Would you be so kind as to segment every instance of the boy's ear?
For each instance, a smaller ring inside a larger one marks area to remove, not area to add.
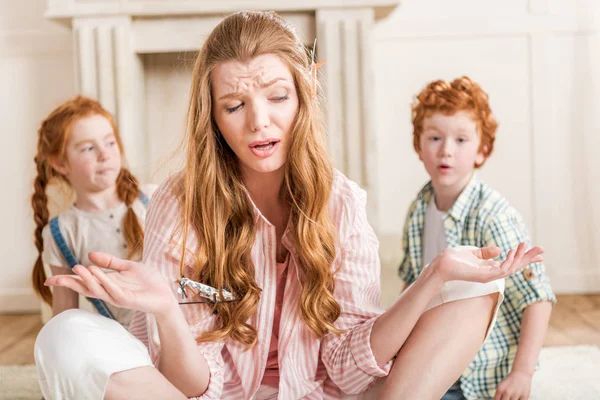
[[[49,160],[48,163],[54,170],[62,175],[66,176],[68,174],[69,170],[66,164],[65,163],[54,160]]]
[[[477,154],[475,161],[476,166],[479,167],[484,163],[487,158],[488,154],[489,154],[487,145],[486,145],[482,147],[482,148]]]

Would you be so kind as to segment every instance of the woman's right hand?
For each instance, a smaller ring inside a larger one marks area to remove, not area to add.
[[[90,261],[95,264],[88,267],[78,265],[73,268],[75,275],[59,275],[48,278],[45,283],[48,286],[55,286],[66,287],[87,297],[98,298],[117,307],[136,310],[154,314],[166,314],[177,302],[175,296],[168,283],[157,270],[136,262],[120,259],[105,253],[93,252],[88,254]],[[116,271],[113,273],[105,273],[99,267]]]
[[[544,251],[542,247],[537,246],[527,251],[527,243],[521,243],[517,248],[509,251],[505,260],[501,262],[492,260],[500,254],[501,250],[496,247],[473,248],[467,247],[459,247],[446,249],[435,258],[430,265],[443,282],[457,280],[477,282],[487,282],[507,277],[514,274],[526,266],[531,263],[543,261],[542,255]]]

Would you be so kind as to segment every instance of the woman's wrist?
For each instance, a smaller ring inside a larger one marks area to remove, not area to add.
[[[179,304],[174,296],[170,296],[163,301],[161,306],[151,313],[154,317],[158,323],[166,320],[173,316],[175,313],[180,312]]]
[[[439,272],[438,266],[439,260],[439,255],[426,267],[424,268],[422,272],[417,279],[417,281],[426,282],[436,287],[442,288],[445,282],[444,278]]]

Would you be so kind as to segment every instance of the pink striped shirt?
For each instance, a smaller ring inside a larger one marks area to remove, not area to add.
[[[281,313],[278,350],[280,379],[279,386],[279,399],[339,399],[343,393],[352,394],[364,392],[377,378],[388,375],[391,364],[379,365],[374,358],[370,345],[370,336],[373,324],[382,311],[379,307],[380,291],[380,263],[378,253],[378,241],[366,218],[366,193],[340,173],[336,173],[329,205],[334,225],[337,229],[337,255],[332,267],[335,272],[335,297],[343,310],[335,325],[345,332],[341,335],[328,334],[321,340],[302,322],[299,306],[301,287],[299,276],[301,272],[289,227],[284,233],[281,244],[290,252],[287,279]],[[255,278],[262,291],[256,312],[248,321],[257,329],[258,343],[246,352],[239,342],[228,340],[199,344],[199,351],[205,357],[210,369],[210,382],[207,390],[199,399],[219,399],[223,398],[250,399],[258,390],[266,367],[273,328],[273,320],[276,298],[276,279],[277,275],[275,227],[254,207],[257,235],[250,255],[257,271]],[[157,268],[170,282],[179,278],[180,247],[173,244],[170,238],[180,215],[179,203],[173,193],[174,179],[169,179],[154,193],[146,220],[143,262],[150,267]],[[138,312],[134,316],[129,330],[147,345],[152,359],[156,366],[160,352],[160,344],[155,320],[152,316]],[[202,332],[215,329],[218,324],[218,316],[213,315],[210,306],[200,305],[180,306],[194,335],[199,336]],[[192,254],[198,246],[197,235],[190,233],[188,240],[188,249]]]

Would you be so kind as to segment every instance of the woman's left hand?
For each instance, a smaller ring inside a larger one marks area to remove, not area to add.
[[[158,315],[168,314],[177,304],[175,296],[170,286],[157,269],[148,267],[140,263],[121,259],[105,253],[91,252],[89,256],[90,261],[95,264],[88,267],[78,265],[73,268],[75,275],[63,275],[53,276],[47,279],[45,284],[49,286],[60,286],[68,288],[85,296],[100,299],[117,307],[142,311]],[[106,273],[98,267],[113,270],[113,273]]]
[[[532,376],[524,372],[516,371],[512,371],[498,386],[494,400],[525,400],[529,399],[530,392],[531,388]]]
[[[436,272],[444,282],[455,280],[469,281],[474,282],[487,282],[506,277],[514,274],[526,266],[531,263],[543,261],[542,255],[544,251],[542,247],[537,246],[527,251],[528,244],[522,242],[517,248],[509,251],[505,260],[501,262],[492,260],[499,255],[502,250],[496,247],[472,248],[464,247],[448,248],[435,258],[430,265]]]

